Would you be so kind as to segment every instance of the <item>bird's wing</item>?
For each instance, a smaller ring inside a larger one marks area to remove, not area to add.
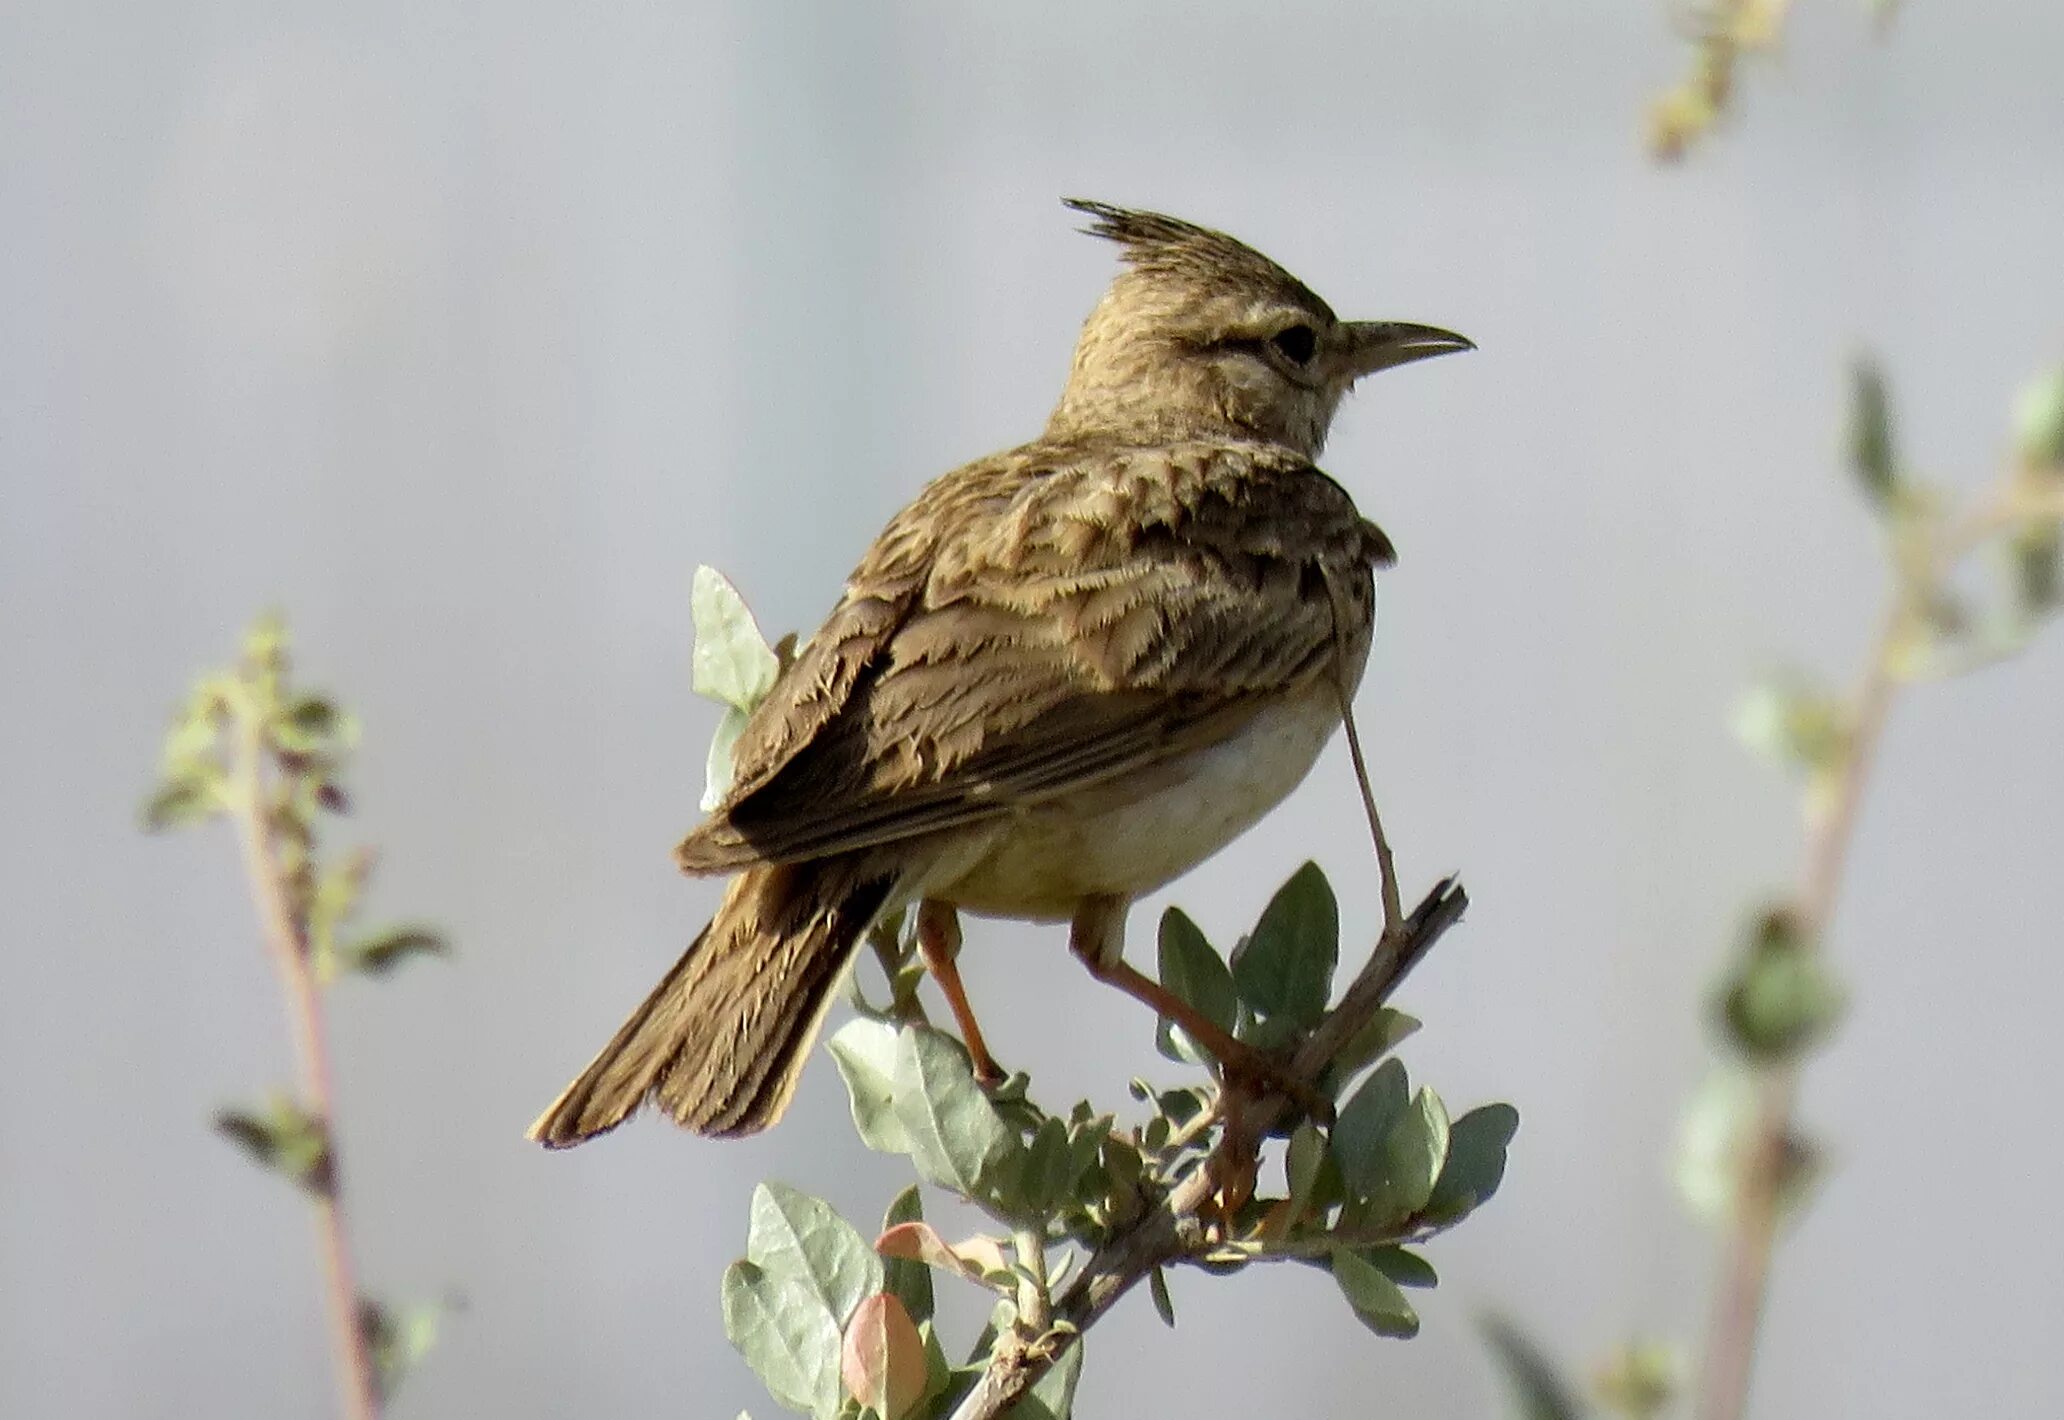
[[[732,795],[676,852],[683,867],[696,873],[817,857],[970,824],[1171,759],[1230,736],[1260,708],[1329,674],[1344,655],[1358,673],[1372,610],[1371,567],[1391,560],[1388,542],[1333,481],[1285,451],[1203,443],[1150,450],[1032,447],[946,475],[896,518],[856,571],[838,607],[783,675],[736,744]],[[1335,638],[1336,599],[1345,603],[1343,636]]]

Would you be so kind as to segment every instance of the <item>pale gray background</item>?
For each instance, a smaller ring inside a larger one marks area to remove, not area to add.
[[[1791,54],[1748,80],[1745,122],[1684,171],[1653,171],[1636,141],[1642,102],[1681,65],[1661,7],[1638,3],[1072,4],[14,4],[0,8],[0,712],[6,743],[0,810],[0,1415],[319,1415],[331,1404],[304,1208],[206,1132],[208,1112],[285,1075],[285,1034],[223,832],[144,841],[131,828],[166,710],[262,604],[290,611],[310,673],[361,709],[367,736],[352,830],[384,848],[376,910],[443,922],[463,955],[337,998],[347,1163],[368,1281],[401,1296],[458,1288],[472,1300],[398,1413],[543,1417],[776,1413],[721,1337],[715,1293],[755,1179],[777,1175],[873,1217],[903,1174],[855,1144],[821,1059],[783,1127],[753,1144],[709,1146],[649,1122],[572,1156],[544,1156],[520,1132],[701,923],[717,888],[675,878],[666,851],[691,820],[713,710],[688,693],[687,585],[699,559],[729,568],[775,628],[813,625],[868,536],[927,476],[1038,428],[1113,253],[1072,233],[1064,193],[1166,207],[1251,237],[1351,314],[1435,320],[1476,337],[1483,353],[1381,377],[1348,406],[1326,462],[1402,548],[1360,713],[1410,886],[1462,868],[1477,906],[1407,993],[1431,1024],[1407,1058],[1457,1105],[1510,1097],[1525,1115],[1505,1196],[1432,1254],[1446,1276],[1412,1345],[1367,1337],[1315,1272],[1176,1279],[1177,1333],[1134,1298],[1093,1336],[1082,1414],[1486,1415],[1494,1397],[1471,1317],[1507,1308],[1573,1361],[1633,1329],[1686,1334],[1700,1321],[1707,1245],[1673,1203],[1665,1165],[1678,1102],[1701,1073],[1703,989],[1748,896],[1787,877],[1796,839],[1784,784],[1734,750],[1724,725],[1735,688],[1780,657],[1849,670],[1881,590],[1874,530],[1834,465],[1845,357],[1862,341],[1886,352],[1913,460],[1968,485],[1996,464],[2012,386],[2063,350],[2064,20],[2052,4],[1917,1],[1883,47],[1848,4],[1800,5]],[[1783,1254],[1760,1393],[1762,1415],[2048,1415],[2064,1407],[2064,1236],[2056,1222],[2058,716],[2064,656],[2053,642],[2019,664],[1900,707],[1833,948],[1857,983],[1854,1016],[1808,1092],[1838,1166],[1821,1206]],[[1142,1013],[1084,980],[1052,931],[977,926],[968,963],[976,998],[1032,1002],[1040,1020],[992,1017],[999,1052],[1059,1097],[1157,1069]],[[1175,893],[1224,938],[1306,854],[1332,869],[1363,932],[1376,916],[1358,812],[1337,753],[1273,820]]]

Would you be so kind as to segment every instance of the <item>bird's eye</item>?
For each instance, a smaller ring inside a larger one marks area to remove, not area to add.
[[[1276,351],[1292,364],[1300,367],[1309,363],[1316,351],[1316,334],[1310,326],[1297,324],[1283,329],[1270,338],[1270,343]]]

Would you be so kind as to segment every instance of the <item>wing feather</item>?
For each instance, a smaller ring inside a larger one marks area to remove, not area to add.
[[[1373,605],[1372,567],[1390,561],[1389,543],[1333,481],[1282,449],[1199,443],[1144,450],[1040,444],[964,468],[934,483],[890,525],[854,574],[839,605],[790,666],[737,742],[732,796],[677,851],[682,867],[699,873],[827,855],[974,824],[1158,764],[1231,736],[1265,704],[1334,671],[1342,659],[1358,678]],[[1337,638],[1327,581],[1346,590],[1355,622]]]

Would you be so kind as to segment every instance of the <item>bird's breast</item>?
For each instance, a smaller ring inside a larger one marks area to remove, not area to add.
[[[1223,848],[1262,817],[1302,781],[1339,723],[1338,701],[1329,682],[1263,709],[1230,739],[1174,761],[1031,808],[989,837],[977,856],[950,867],[951,880],[926,884],[926,895],[952,902],[969,912],[1032,919],[1067,919],[1084,897],[1105,894],[1133,898],[1169,882]]]

